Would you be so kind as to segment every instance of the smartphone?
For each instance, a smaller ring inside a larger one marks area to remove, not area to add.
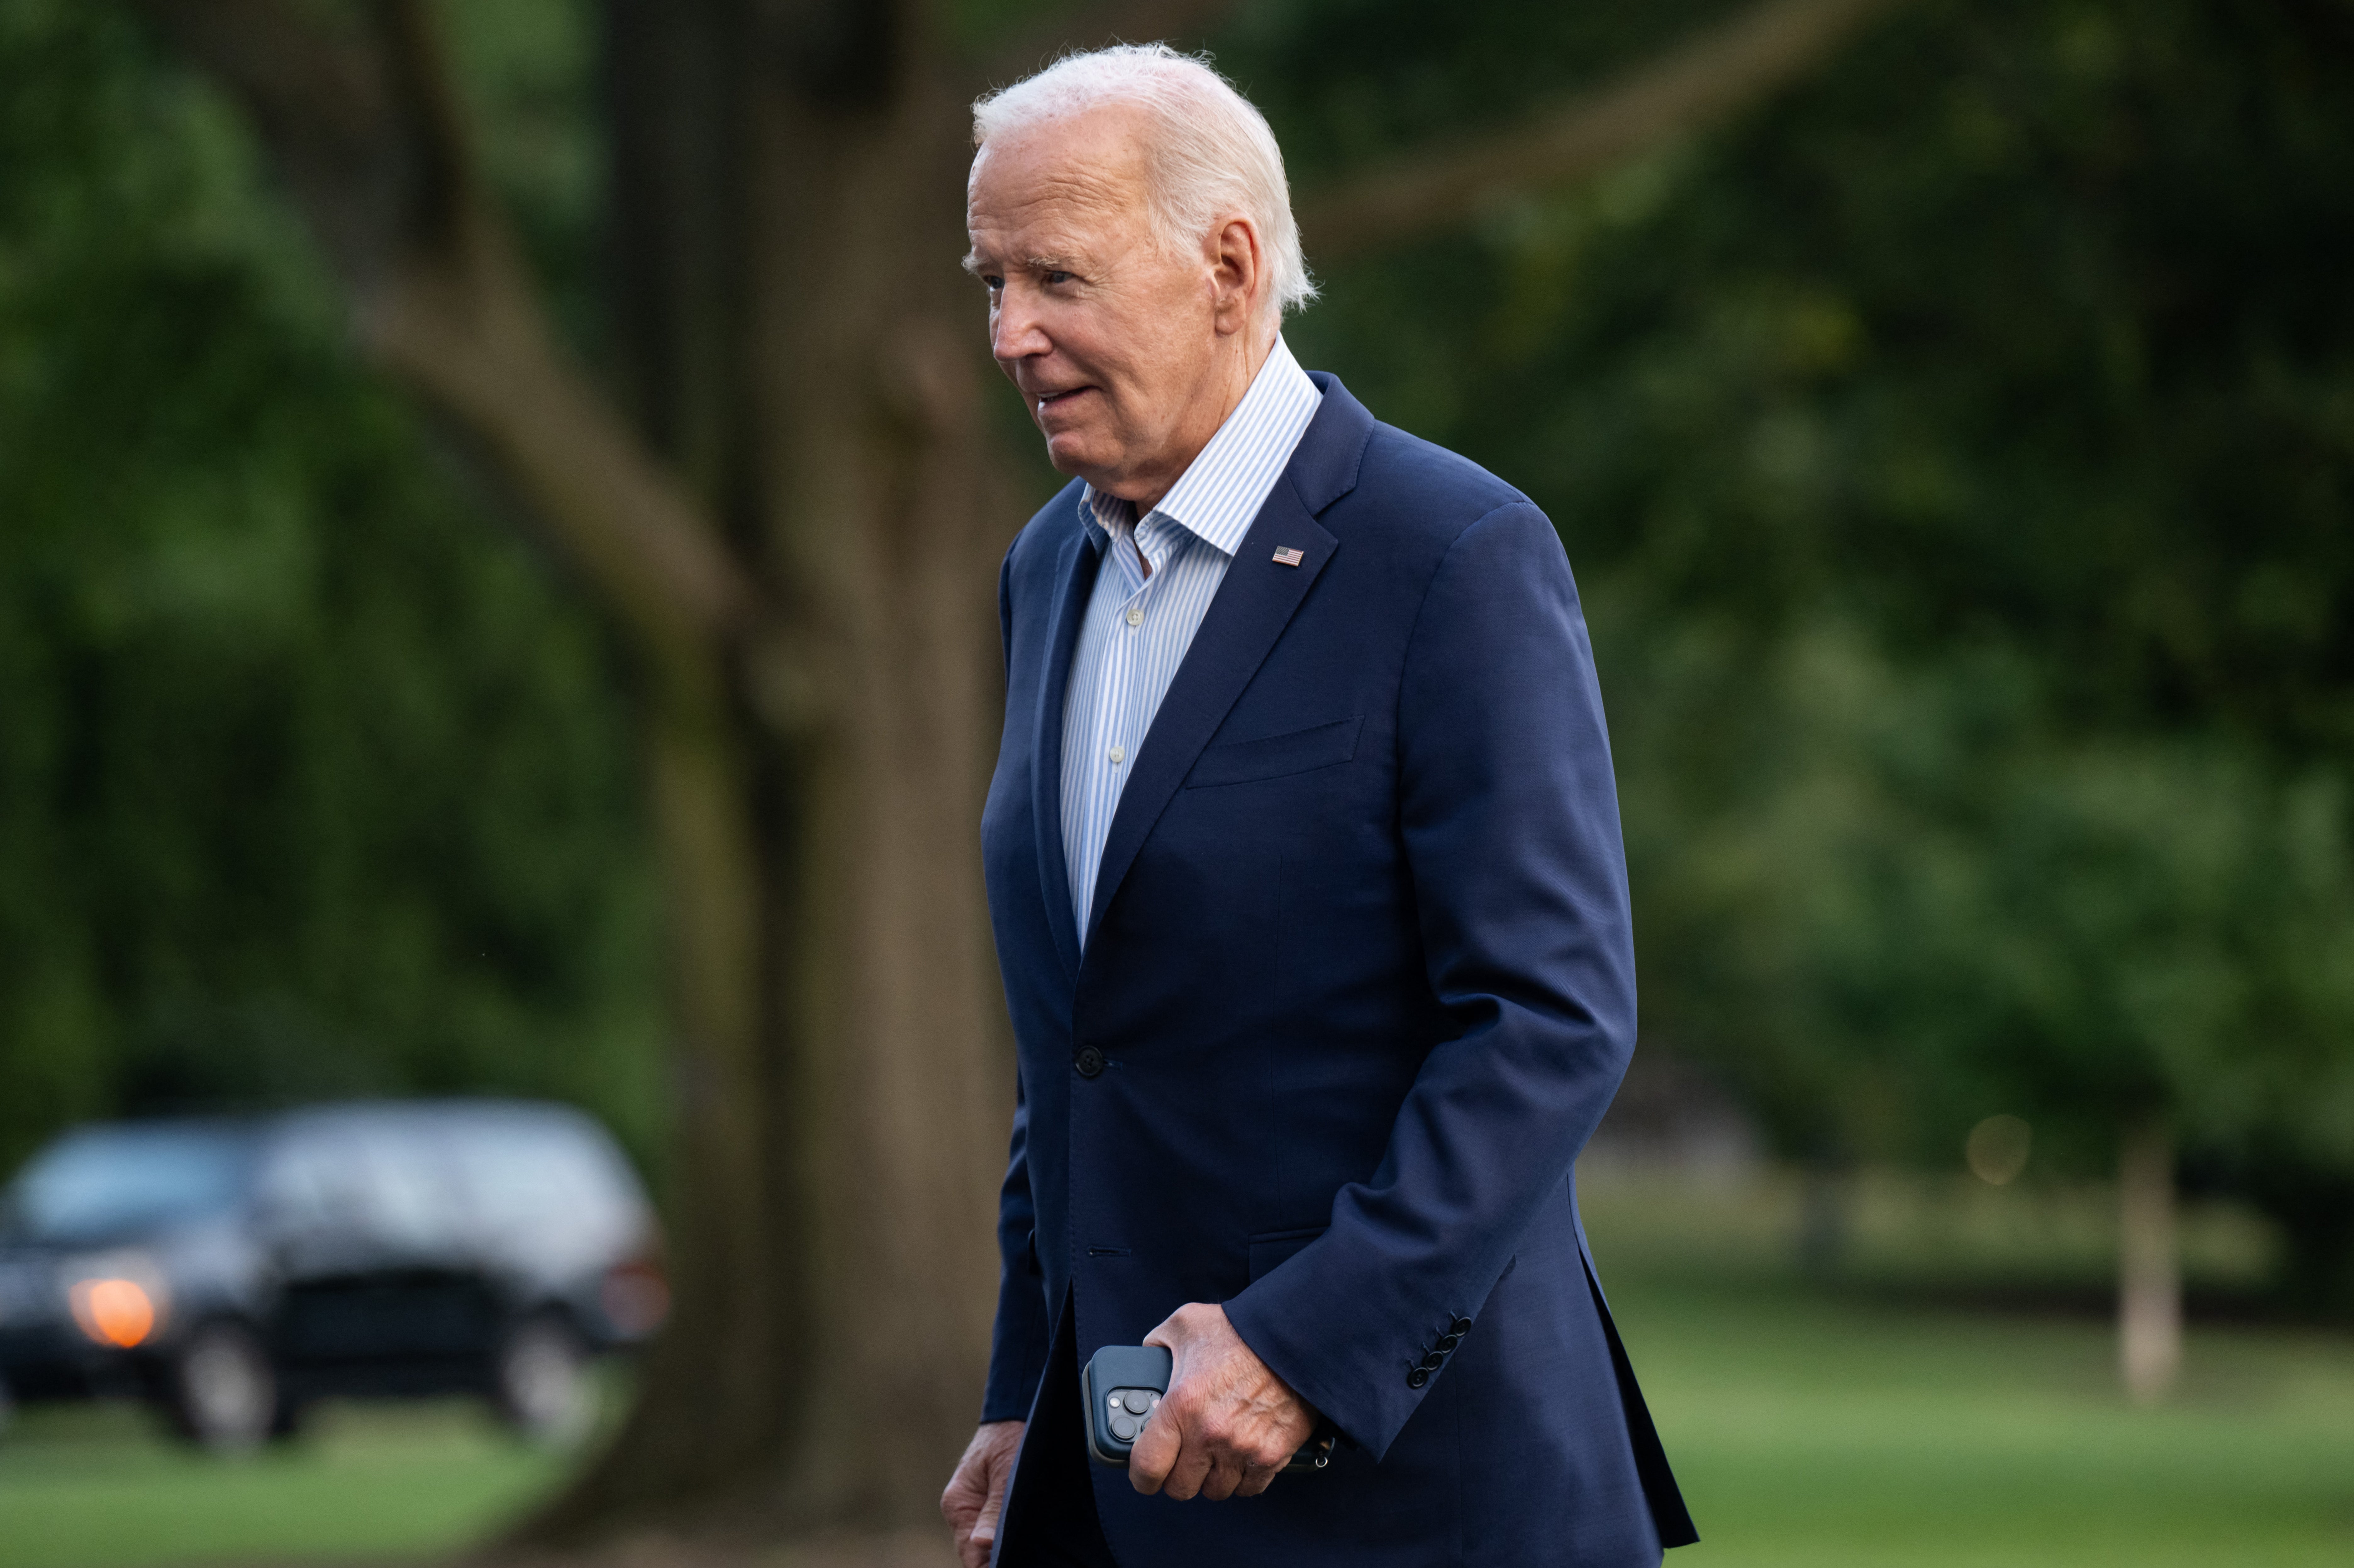
[[[1105,1346],[1091,1358],[1080,1377],[1088,1451],[1094,1462],[1125,1469],[1135,1440],[1168,1390],[1172,1362],[1170,1350],[1154,1346]],[[1325,1423],[1286,1467],[1286,1470],[1320,1470],[1329,1466],[1337,1434]]]

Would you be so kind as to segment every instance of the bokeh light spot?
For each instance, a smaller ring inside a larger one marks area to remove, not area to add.
[[[2018,1177],[2028,1164],[2031,1148],[2031,1129],[2028,1122],[2011,1114],[1999,1114],[1988,1117],[1972,1128],[1966,1140],[1965,1154],[1969,1170],[1980,1179],[1995,1186],[2004,1186]]]

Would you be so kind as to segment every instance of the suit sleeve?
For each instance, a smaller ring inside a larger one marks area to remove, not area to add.
[[[1451,1324],[1476,1317],[1540,1206],[1557,1192],[1615,1093],[1634,1044],[1636,1015],[1631,926],[1613,776],[1591,649],[1567,561],[1554,530],[1536,507],[1522,502],[1486,514],[1458,536],[1432,577],[1407,648],[1397,722],[1401,828],[1430,987],[1453,1032],[1427,1053],[1373,1178],[1341,1189],[1325,1234],[1225,1305],[1237,1331],[1281,1378],[1375,1457],[1384,1452],[1443,1370]],[[1435,1351],[1440,1366],[1414,1374]]]
[[[1001,1283],[981,1421],[1026,1420],[1047,1359],[1049,1329],[1043,1277],[1034,1249],[1034,1206],[1029,1188],[1026,1161],[1027,1106],[1017,1081],[1017,1099],[1006,1175],[1001,1190],[998,1236],[1002,1260]]]
[[[1028,1109],[1017,1074],[1016,1100],[1006,1173],[1001,1188],[998,1237],[1001,1257],[1001,1284],[981,1418],[983,1422],[1026,1419],[1046,1361],[1049,1330],[1043,1277],[1034,1248],[1034,1204],[1029,1184],[1026,1157]],[[1010,671],[1013,620],[1012,591],[1013,548],[1009,549],[1001,571],[999,599],[1004,655]]]

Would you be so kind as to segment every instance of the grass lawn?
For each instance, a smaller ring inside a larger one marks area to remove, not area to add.
[[[2099,1324],[1999,1320],[1830,1302],[1793,1291],[1636,1284],[1613,1289],[1614,1303],[1704,1542],[1671,1557],[1676,1568],[2245,1568],[2354,1564],[2354,1342],[2275,1332],[2193,1332],[2183,1387],[2163,1408],[2135,1410],[2116,1392],[2113,1342]]]
[[[1875,1289],[1808,1287],[1787,1266],[1796,1202],[1686,1207],[1599,1184],[1586,1194],[1589,1228],[1626,1340],[1704,1541],[1670,1558],[1673,1568],[2257,1568],[2354,1564],[2354,1335],[2192,1326],[2181,1386],[2158,1409],[2133,1408],[2118,1391],[2112,1330],[2097,1318],[2000,1316],[1900,1305]],[[1850,1273],[1875,1285],[1910,1286],[1915,1300],[1941,1277],[1960,1288],[2016,1274],[1992,1248],[1941,1270],[1917,1245],[1924,1227],[1962,1236],[2002,1232],[2005,1216],[1983,1212],[1984,1193],[1962,1193],[1969,1213],[1917,1214],[1900,1239],[1861,1234]],[[2207,1216],[2219,1278],[2240,1267],[2227,1216]],[[2027,1195],[2020,1227],[2051,1231],[2052,1203]]]
[[[2116,1392],[2108,1330],[2097,1319],[1941,1311],[1874,1288],[1808,1287],[1787,1267],[1796,1208],[1789,1193],[1690,1199],[1595,1181],[1586,1192],[1589,1225],[1626,1336],[1705,1541],[1670,1558],[1671,1568],[2252,1568],[2354,1564],[2354,1335],[2193,1327],[2184,1384],[2163,1407],[2135,1410]],[[238,1464],[215,1465],[162,1442],[130,1411],[32,1412],[0,1448],[0,1568],[133,1568],[191,1562],[288,1563],[428,1555],[477,1539],[556,1480],[561,1461],[521,1448],[461,1405],[337,1411],[304,1446]],[[2008,1214],[1970,1195],[1966,1212],[1887,1200],[1884,1234],[1863,1224],[1850,1277],[1869,1285],[1917,1286],[1943,1262],[1959,1284],[2020,1275],[2017,1259],[2041,1247],[2034,1275],[2067,1275],[2084,1262],[2065,1203]],[[2223,1215],[2208,1226],[2215,1277],[2226,1278],[2252,1255]]]
[[[164,1438],[140,1410],[116,1407],[52,1408],[25,1412],[0,1449],[0,1568],[133,1568],[191,1562],[273,1563],[429,1555],[465,1544],[540,1493],[560,1472],[562,1459],[524,1447],[469,1405],[436,1404],[329,1410],[301,1445],[234,1462],[213,1462]]]

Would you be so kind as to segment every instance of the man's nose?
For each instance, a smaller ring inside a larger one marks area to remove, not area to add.
[[[1050,352],[1053,344],[1042,326],[1029,291],[1010,286],[1003,290],[991,323],[991,352],[996,360],[1010,370],[1016,362]]]

